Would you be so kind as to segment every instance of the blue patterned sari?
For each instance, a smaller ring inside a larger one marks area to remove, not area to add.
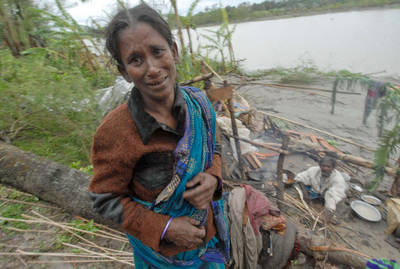
[[[186,188],[186,184],[197,174],[211,167],[214,153],[216,120],[214,111],[211,104],[202,91],[193,87],[181,87],[180,89],[186,102],[186,110],[185,131],[184,136],[180,139],[174,152],[175,160],[174,174],[170,183],[161,192],[155,200],[151,203],[134,198],[133,199],[155,212],[173,217],[188,216],[200,221],[201,225],[205,225],[208,213],[208,210],[199,210],[195,208],[185,200],[182,196]],[[134,256],[135,268],[225,268],[224,265],[229,259],[229,239],[224,211],[224,202],[221,200],[212,203],[213,212],[217,233],[208,243],[195,250],[183,252],[171,257],[166,257],[146,246],[139,240],[128,234],[126,234],[134,250]]]

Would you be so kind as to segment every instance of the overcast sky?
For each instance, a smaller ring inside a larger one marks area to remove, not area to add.
[[[74,0],[70,0],[69,3],[70,3],[68,11],[79,23],[83,24],[87,24],[90,22],[89,18],[91,17],[101,24],[105,24],[107,20],[107,14],[111,13],[115,8],[117,1],[103,0],[89,0],[85,3],[81,3],[81,1]],[[223,6],[229,5],[233,6],[237,6],[241,3],[246,2],[257,3],[265,1],[263,0],[247,0],[249,1],[241,0],[200,0],[200,1],[195,10],[195,13],[203,10],[207,7],[211,7],[216,4],[219,5],[220,1]],[[146,2],[153,6],[155,2],[157,8],[162,10],[163,13],[167,13],[170,9],[169,0],[147,0]],[[177,3],[180,14],[186,14],[190,6],[193,1],[187,0],[177,0]],[[130,0],[129,3],[133,6],[139,3],[139,0]]]

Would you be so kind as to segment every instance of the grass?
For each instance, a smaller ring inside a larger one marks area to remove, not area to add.
[[[0,231],[3,235],[0,239],[0,268],[22,268],[22,263],[30,268],[47,268],[51,266],[47,262],[52,262],[74,264],[74,267],[85,268],[133,268],[126,263],[132,263],[132,254],[130,250],[125,250],[128,242],[123,233],[107,228],[90,221],[83,219],[74,218],[56,207],[52,207],[41,201],[37,197],[0,185],[0,217],[11,219],[6,221],[0,219]],[[112,256],[116,259],[106,263],[104,255]],[[89,259],[94,261],[83,265],[80,261]],[[17,259],[13,256],[17,250],[21,253]],[[36,221],[30,224],[29,221]]]
[[[21,215],[26,211],[29,206],[25,204],[8,202],[8,200],[17,200],[22,202],[35,203],[39,201],[39,199],[33,195],[27,194],[11,189],[5,187],[0,185],[0,196],[1,200],[0,211],[0,216],[6,218],[18,218],[16,219],[22,218]],[[27,230],[29,227],[27,224],[22,222],[9,222],[5,220],[0,220],[0,227],[4,228],[4,229],[9,235],[15,233],[6,228],[10,227],[21,229]]]

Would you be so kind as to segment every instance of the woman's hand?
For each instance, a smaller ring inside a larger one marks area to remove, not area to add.
[[[167,230],[164,238],[178,246],[184,247],[188,249],[193,249],[197,247],[204,242],[203,241],[206,234],[204,226],[200,228],[197,227],[200,223],[196,220],[186,216],[182,217],[178,217],[173,219],[170,225]]]
[[[187,200],[193,206],[198,209],[206,209],[208,205],[212,200],[215,191],[218,185],[218,179],[210,174],[204,173],[199,173],[190,181],[186,184],[187,190],[183,194],[183,198]]]

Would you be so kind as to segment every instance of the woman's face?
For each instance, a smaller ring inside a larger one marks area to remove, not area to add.
[[[143,96],[155,100],[161,101],[167,99],[174,91],[174,87],[176,79],[176,69],[175,65],[178,59],[177,48],[175,42],[171,48],[161,34],[155,30],[152,26],[146,23],[138,23],[135,27],[131,27],[124,30],[119,34],[120,42],[120,53],[123,66],[119,66],[119,70],[126,80],[134,82],[135,86],[139,89]]]

